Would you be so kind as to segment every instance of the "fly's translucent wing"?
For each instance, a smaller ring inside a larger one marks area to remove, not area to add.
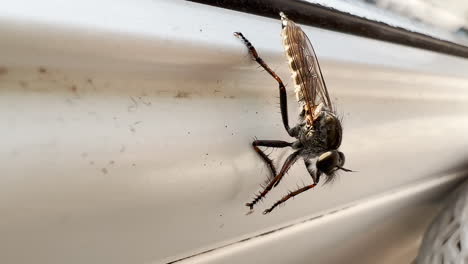
[[[304,108],[307,119],[310,123],[315,120],[320,111],[316,111],[318,107],[324,107],[328,110],[334,112],[334,109],[329,96],[321,71],[318,61],[311,43],[307,36],[300,27],[290,20],[282,13],[280,13],[283,26],[282,34],[284,46],[295,85],[297,98],[299,102],[304,104]]]

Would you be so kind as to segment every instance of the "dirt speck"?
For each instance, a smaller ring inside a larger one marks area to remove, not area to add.
[[[140,102],[147,106],[151,106],[152,105],[151,101],[150,101],[145,98],[147,95],[142,95],[145,97],[140,96],[138,97]]]
[[[178,91],[176,95],[175,94],[174,98],[190,98],[190,94],[188,92]]]
[[[225,125],[225,129],[226,128],[229,126]]]
[[[120,153],[121,153],[125,152],[126,148],[123,144],[120,149]]]
[[[128,112],[132,112],[136,110],[138,107],[138,103],[135,99],[134,97],[130,96],[130,98],[132,102],[132,104],[127,107]]]
[[[201,32],[204,30],[200,29],[198,30]]]
[[[190,131],[187,132],[190,136],[191,132]]]
[[[224,226],[224,224],[222,224],[218,226],[220,227],[218,228],[223,228]]]
[[[94,161],[90,161],[89,164],[90,165],[94,165],[95,164]]]
[[[88,153],[84,152],[81,154],[82,159],[83,158],[84,158],[88,157]]]
[[[109,165],[114,165],[115,163],[115,161],[114,160],[110,160],[109,163]]]
[[[1,66],[0,67],[0,75],[6,75],[8,72],[8,68]]]
[[[93,80],[90,78],[89,78],[85,81],[89,84],[93,84]]]
[[[136,167],[136,164],[134,163],[133,162],[132,167]]]
[[[41,67],[38,68],[38,72],[41,74],[46,74],[47,73],[47,69],[46,68],[41,66]]]
[[[23,88],[27,88],[28,87],[28,83],[25,81],[19,81],[19,85]]]
[[[107,174],[108,172],[108,170],[106,168],[102,168],[101,171],[103,174]]]

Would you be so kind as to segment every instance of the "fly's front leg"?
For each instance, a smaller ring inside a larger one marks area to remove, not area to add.
[[[268,209],[263,212],[263,214],[267,214],[271,212],[274,209],[281,204],[285,202],[289,199],[301,193],[313,188],[318,184],[320,177],[321,172],[312,167],[316,164],[305,158],[304,162],[307,169],[314,183],[310,185],[305,186],[295,191],[291,192],[290,193],[279,200]]]
[[[281,204],[285,202],[289,199],[299,194],[315,187],[316,186],[315,182],[314,184],[308,185],[301,188],[295,191],[291,192],[287,195],[283,197],[283,198],[279,200],[268,209],[263,212],[263,214],[267,214],[269,213],[275,208]]]
[[[297,133],[296,135],[290,128],[288,119],[287,98],[286,90],[284,85],[281,79],[259,56],[256,50],[250,42],[250,41],[245,38],[241,32],[235,32],[234,35],[242,40],[248,49],[250,54],[257,63],[262,67],[277,81],[279,85],[280,105],[282,118],[284,127],[290,136],[296,137]]]
[[[320,179],[321,173],[321,172],[317,170],[316,165],[317,164],[312,162],[308,159],[305,159],[304,161],[306,168],[312,179],[314,183],[314,184],[318,184]]]
[[[281,170],[279,174],[275,176],[265,188],[256,196],[252,202],[245,204],[251,209],[253,209],[253,206],[257,203],[275,186],[276,186],[277,181],[278,183],[290,168],[296,161],[299,156],[301,151],[300,150],[293,153],[288,157],[283,165]]]
[[[274,178],[277,174],[276,173],[276,169],[274,165],[272,160],[259,148],[259,146],[277,148],[291,147],[292,143],[287,142],[278,140],[256,140],[252,142],[252,145],[254,149],[264,161],[267,165],[269,168],[271,173],[271,177],[269,177],[270,180]]]

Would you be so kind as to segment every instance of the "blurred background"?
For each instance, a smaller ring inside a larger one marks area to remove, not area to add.
[[[361,0],[361,1],[395,14],[406,17],[414,22],[428,25],[457,34],[463,41],[468,41],[468,1],[460,0],[388,0]]]

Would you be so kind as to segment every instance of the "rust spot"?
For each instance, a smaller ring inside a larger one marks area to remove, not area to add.
[[[43,74],[47,73],[47,69],[46,68],[41,66],[41,67],[38,68],[38,72],[41,74]]]
[[[175,94],[174,98],[190,98],[190,94],[186,92],[178,91],[176,95]]]
[[[8,72],[8,68],[1,66],[0,67],[0,75],[6,75]]]
[[[76,93],[78,89],[76,85],[72,85],[70,88],[70,90],[74,93]]]
[[[108,170],[106,168],[102,168],[101,171],[103,174],[107,174],[108,172]]]

